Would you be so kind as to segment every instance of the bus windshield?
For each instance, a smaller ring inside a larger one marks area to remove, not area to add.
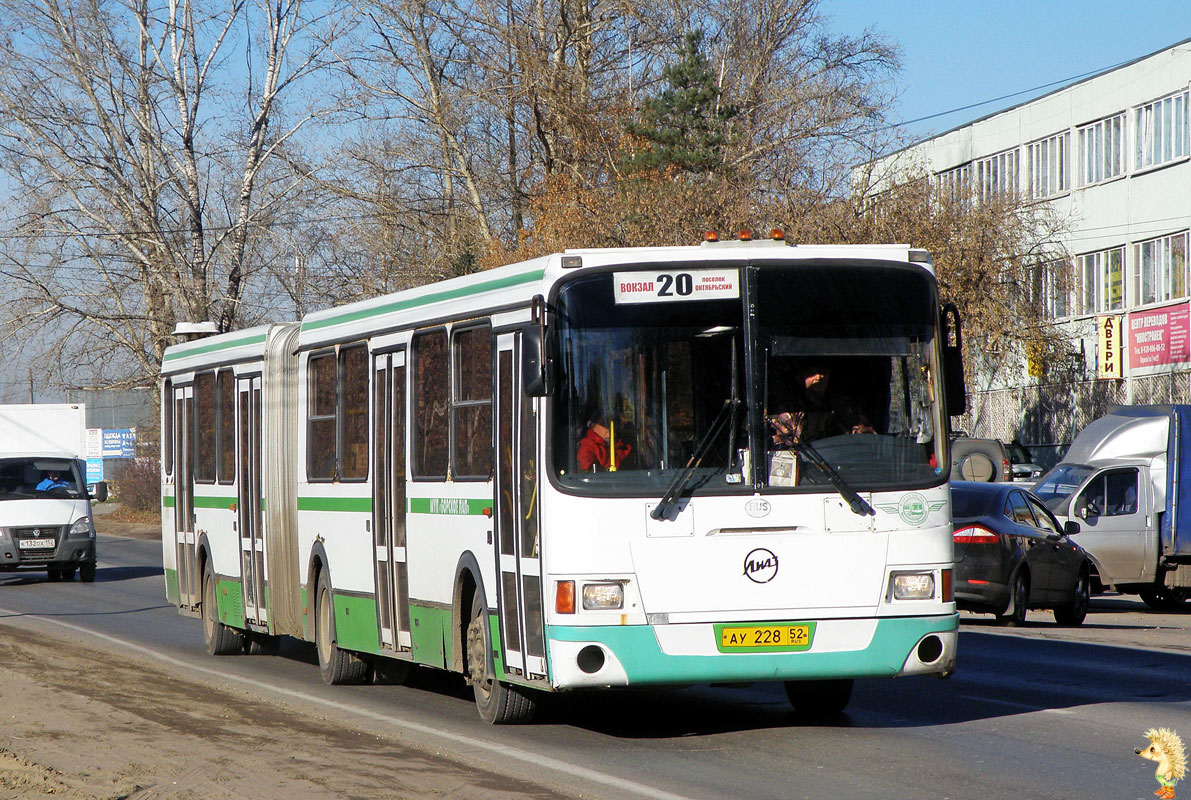
[[[577,278],[561,288],[556,305],[560,378],[553,400],[553,463],[555,476],[563,487],[638,494],[662,493],[681,470],[693,467],[686,491],[753,491],[757,489],[830,491],[841,480],[854,489],[901,488],[938,482],[943,461],[936,377],[935,296],[930,276],[919,268],[839,264],[764,264],[743,269],[738,265],[699,265],[688,270],[605,273]],[[745,291],[715,291],[709,299],[697,294],[652,300],[631,296],[624,286],[658,286],[666,275],[672,286],[682,287],[681,276],[690,273],[697,287],[702,273],[713,273],[739,289],[750,279],[755,303],[745,303]],[[759,435],[749,436],[751,425],[760,427]]]

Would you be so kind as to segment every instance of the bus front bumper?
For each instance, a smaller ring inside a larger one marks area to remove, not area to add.
[[[550,676],[553,687],[560,690],[589,687],[876,677],[922,674],[949,675],[954,669],[957,644],[958,614],[932,616],[817,620],[809,649],[792,652],[719,652],[714,624],[685,624],[587,627],[547,626]]]

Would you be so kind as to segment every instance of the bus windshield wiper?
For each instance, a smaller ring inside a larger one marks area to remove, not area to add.
[[[789,444],[812,465],[821,471],[828,479],[840,494],[848,503],[854,514],[861,515],[870,515],[875,516],[875,511],[872,506],[859,495],[844,479],[839,473],[811,444],[792,437]]]
[[[677,499],[689,480],[695,469],[699,467],[719,432],[727,421],[740,401],[734,397],[725,400],[722,408],[692,454],[684,468],[667,489],[660,501],[649,514],[654,520],[662,520],[667,518]]]

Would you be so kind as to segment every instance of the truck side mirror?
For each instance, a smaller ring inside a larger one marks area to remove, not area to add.
[[[960,416],[967,411],[967,402],[962,349],[962,324],[958,310],[954,303],[947,303],[942,306],[941,315],[942,356],[944,399],[948,416]]]
[[[98,481],[91,487],[90,498],[96,502],[105,502],[108,498],[108,490],[106,482],[102,481]]]

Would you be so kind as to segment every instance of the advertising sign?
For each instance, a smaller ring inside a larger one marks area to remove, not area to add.
[[[1102,379],[1123,378],[1123,358],[1124,352],[1123,317],[1119,315],[1102,316],[1097,319],[1098,342],[1097,353],[1097,378]]]
[[[1191,308],[1185,303],[1130,313],[1128,317],[1127,330],[1128,363],[1130,370],[1156,368],[1191,361]]]
[[[102,458],[132,458],[135,454],[135,429],[102,429]]]
[[[89,485],[104,480],[103,458],[98,458],[88,457],[86,460],[86,481]]]

